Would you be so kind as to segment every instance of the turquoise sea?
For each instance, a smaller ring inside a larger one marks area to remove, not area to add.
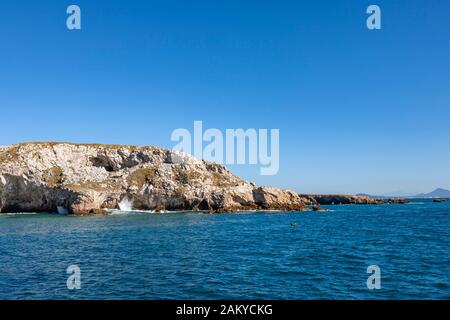
[[[328,206],[329,212],[250,213],[215,215],[196,213],[177,213],[165,214],[125,213],[108,216],[77,217],[48,214],[20,214],[0,216],[0,299],[450,299],[450,203],[434,203],[429,200],[414,200],[408,205],[354,205]],[[68,276],[66,272],[69,265],[77,265],[81,271],[81,290],[68,290],[66,283]],[[381,272],[381,290],[368,290],[366,283],[368,276],[367,267],[371,265],[379,265]]]

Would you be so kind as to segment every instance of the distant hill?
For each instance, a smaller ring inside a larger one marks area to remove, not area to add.
[[[450,198],[450,191],[442,188],[439,188],[429,193],[423,193],[415,195],[410,194],[408,195],[406,194],[402,196],[384,195],[374,195],[366,194],[362,193],[356,195],[358,196],[366,196],[372,199],[380,199],[399,198],[397,197],[404,198]]]
[[[439,188],[429,193],[424,193],[413,196],[416,198],[450,198],[450,191],[442,188]]]

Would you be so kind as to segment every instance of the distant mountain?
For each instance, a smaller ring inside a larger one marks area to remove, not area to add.
[[[450,198],[450,191],[442,188],[439,188],[429,193],[424,193],[413,196],[416,198]]]

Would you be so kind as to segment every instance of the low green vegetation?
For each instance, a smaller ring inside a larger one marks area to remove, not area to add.
[[[212,180],[214,185],[218,187],[223,187],[221,188],[230,187],[234,185],[223,175],[219,173],[215,172],[211,172]]]
[[[197,182],[202,176],[198,171],[194,170],[190,170],[179,167],[174,167],[173,170],[175,177],[176,181],[180,182],[182,184],[187,184],[192,185],[192,184]]]
[[[157,177],[157,168],[153,166],[151,167],[140,168],[132,173],[127,177],[127,181],[129,185],[138,186],[136,187],[141,188],[147,183],[152,183]]]
[[[9,148],[0,152],[0,162],[17,161],[19,158],[19,154],[18,152],[19,146],[13,146]]]
[[[61,187],[64,181],[64,176],[63,171],[59,166],[55,166],[45,171],[44,174],[43,178],[46,183],[51,187],[56,188]]]

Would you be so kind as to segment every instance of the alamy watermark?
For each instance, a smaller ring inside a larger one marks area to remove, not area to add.
[[[379,266],[377,265],[372,265],[367,267],[367,273],[371,275],[367,278],[367,288],[370,290],[378,289],[377,290],[381,289],[381,270]]]
[[[70,265],[67,269],[66,271],[69,276],[66,283],[68,289],[71,290],[77,290],[81,289],[81,270],[78,265]]]
[[[178,143],[172,149],[191,154],[197,158],[215,162],[221,164],[242,164],[260,165],[260,175],[274,175],[278,173],[279,169],[279,140],[280,136],[279,129],[226,129],[224,134],[221,130],[214,128],[210,128],[204,131],[202,121],[194,121],[193,130],[192,135],[190,130],[183,128],[179,128],[173,131],[171,135],[171,141]]]
[[[66,12],[69,16],[66,21],[66,23],[67,29],[72,30],[80,30],[81,28],[81,10],[79,6],[77,5],[70,5],[69,7],[68,5]]]
[[[371,5],[367,8],[366,13],[371,15],[367,18],[366,24],[368,29],[371,30],[380,30],[381,28],[381,8],[377,5]]]
[[[77,5],[72,4],[68,6],[66,12],[69,16],[67,18],[66,23],[67,29],[72,30],[81,30],[81,8]],[[366,13],[370,15],[366,21],[366,25],[369,30],[381,30],[381,8],[377,5],[369,5],[366,10]]]

